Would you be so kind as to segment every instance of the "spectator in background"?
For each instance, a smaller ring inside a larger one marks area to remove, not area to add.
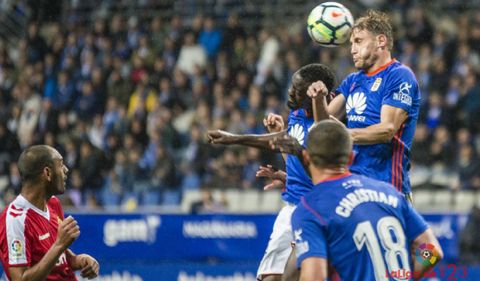
[[[207,54],[203,46],[197,43],[194,34],[191,32],[187,32],[184,38],[184,42],[181,48],[177,63],[176,65],[178,69],[189,75],[193,75],[195,71],[195,67],[198,67],[202,69],[205,68],[207,61]]]
[[[480,209],[477,205],[471,209],[469,218],[465,226],[460,235],[459,244],[459,256],[461,264],[470,265],[476,265],[480,264],[480,244],[477,242],[480,241]]]
[[[217,201],[213,196],[212,192],[206,188],[201,190],[201,199],[192,203],[190,209],[190,213],[193,214],[197,214],[216,213],[224,211],[227,205],[227,203],[225,199],[223,197],[221,201]]]
[[[222,40],[222,32],[216,28],[214,19],[211,15],[205,18],[202,31],[200,32],[198,41],[202,45],[210,59],[215,59],[219,51]]]

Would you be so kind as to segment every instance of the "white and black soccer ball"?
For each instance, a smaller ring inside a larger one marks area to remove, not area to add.
[[[349,40],[352,27],[353,27],[354,21],[352,14],[346,7],[339,3],[335,2],[325,2],[315,7],[309,14],[307,22],[307,29],[310,36],[313,41],[323,46],[330,47],[335,47]]]

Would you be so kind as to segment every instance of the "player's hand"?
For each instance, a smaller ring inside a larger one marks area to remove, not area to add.
[[[79,260],[80,264],[80,274],[83,278],[92,279],[97,277],[100,270],[100,264],[91,256],[86,254],[82,254],[77,256]]]
[[[207,133],[208,142],[214,144],[232,144],[234,141],[234,135],[228,132],[221,130],[209,130]]]
[[[311,98],[315,98],[319,97],[326,96],[330,93],[329,92],[327,88],[323,82],[319,80],[315,82],[310,85],[307,91],[307,95]]]
[[[284,122],[282,116],[277,114],[271,113],[270,112],[266,118],[264,118],[263,123],[264,125],[270,133],[279,132],[283,130],[284,130]]]
[[[285,186],[286,178],[286,174],[285,172],[280,170],[276,170],[272,165],[269,165],[265,166],[260,166],[259,170],[256,173],[256,177],[263,177],[268,178],[272,180],[271,183],[268,184],[264,186],[264,190],[269,190],[279,188],[283,189]]]
[[[278,150],[282,153],[286,153],[296,155],[301,155],[303,148],[300,144],[297,139],[289,135],[286,135],[282,137],[277,137],[270,141],[269,142],[270,145],[272,149],[277,150]]]
[[[61,249],[66,249],[78,238],[80,234],[80,230],[76,220],[71,216],[69,216],[64,220],[62,221],[58,228],[57,238],[55,243],[60,246],[63,248]]]

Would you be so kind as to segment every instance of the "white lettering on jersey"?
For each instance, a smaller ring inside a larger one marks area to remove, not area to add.
[[[6,233],[7,237],[8,249],[9,265],[27,264],[26,248],[25,237],[25,220],[28,209],[23,206],[15,206],[15,200],[8,208],[6,219]]]
[[[349,217],[354,208],[363,203],[370,202],[378,202],[389,205],[397,209],[398,203],[398,198],[392,195],[387,195],[383,192],[376,191],[369,189],[361,188],[349,193],[340,201],[335,210],[337,214],[343,217]]]
[[[411,84],[407,82],[402,82],[399,87],[399,91],[393,94],[393,99],[401,102],[402,103],[407,105],[410,106],[412,105],[412,99],[410,93],[410,88],[412,88],[412,86]]]
[[[301,227],[300,229],[294,230],[295,245],[297,257],[309,251],[309,246],[308,241],[303,241],[302,236],[301,238],[302,231]]]
[[[44,234],[39,236],[39,240],[41,241],[46,239],[50,237],[50,232],[49,234],[48,232]]]

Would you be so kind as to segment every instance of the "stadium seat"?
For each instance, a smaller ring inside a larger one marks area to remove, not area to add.
[[[166,206],[177,205],[180,203],[181,197],[181,193],[178,191],[172,190],[168,191],[169,190],[163,192],[163,194],[162,205]]]
[[[434,192],[433,197],[433,210],[437,210],[442,211],[442,210],[447,211],[452,207],[453,201],[453,195],[451,190],[438,190]]]
[[[187,190],[183,192],[181,203],[181,211],[184,213],[188,213],[190,212],[191,204],[196,201],[201,199],[201,195],[199,190]]]
[[[242,205],[243,203],[240,197],[241,192],[237,189],[229,189],[225,191],[225,195],[228,205],[228,211],[231,212],[240,212],[242,209]]]
[[[243,203],[241,205],[240,212],[245,213],[253,213],[257,212],[259,208],[260,198],[260,194],[258,190],[243,190],[245,191],[241,191],[241,200],[239,200]]]
[[[417,190],[413,189],[413,195],[414,207],[418,210],[422,211],[423,210],[429,210],[432,204],[433,200],[433,192],[429,190]]]
[[[460,191],[455,193],[454,198],[454,210],[460,212],[469,212],[472,207],[475,204],[476,194],[474,191]]]
[[[160,191],[156,190],[152,191],[147,191],[142,194],[142,205],[145,206],[154,206],[160,204],[161,195],[160,197]]]
[[[281,208],[282,207],[281,192],[278,190],[272,190],[268,191],[262,192],[259,205],[259,212],[268,213],[274,213],[278,212]]]

